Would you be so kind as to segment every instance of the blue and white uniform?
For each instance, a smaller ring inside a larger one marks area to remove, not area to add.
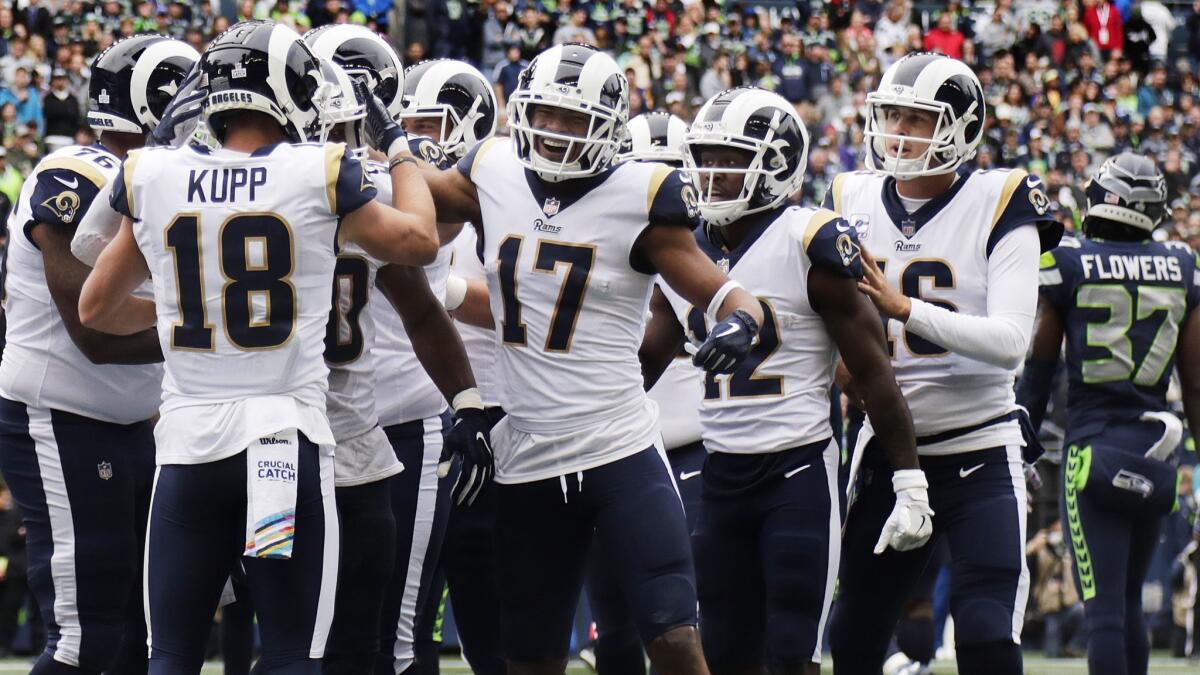
[[[153,469],[154,442],[149,421],[160,403],[161,365],[94,365],[73,342],[49,290],[43,255],[31,235],[36,226],[71,235],[100,190],[113,181],[121,161],[101,145],[65,147],[46,156],[30,173],[8,220],[9,237],[3,284],[7,342],[0,367],[0,467],[25,520],[30,583],[47,629],[47,644],[38,666],[100,671],[111,665],[125,634],[136,641],[143,637],[136,621],[127,620],[127,605],[138,602],[139,550]]]

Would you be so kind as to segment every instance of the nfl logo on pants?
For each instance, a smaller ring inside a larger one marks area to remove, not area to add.
[[[98,463],[97,468],[99,477],[103,480],[110,480],[113,476],[113,471],[112,464],[106,461]]]

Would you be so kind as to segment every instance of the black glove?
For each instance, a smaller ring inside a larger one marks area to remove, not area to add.
[[[724,320],[716,324],[709,333],[707,338],[693,356],[693,365],[703,368],[709,372],[720,374],[732,373],[740,364],[750,351],[753,340],[759,329],[757,322],[746,312],[740,309],[735,311]]]
[[[200,79],[200,69],[198,64],[179,84],[176,94],[166,108],[159,122],[150,134],[149,144],[153,147],[177,146],[181,140],[190,136],[195,127],[195,123],[203,109],[203,102],[209,92],[198,87]]]
[[[443,450],[439,459],[438,472],[439,477],[447,476],[455,455],[461,458],[458,475],[451,491],[451,497],[455,504],[461,506],[471,506],[494,477],[494,459],[490,441],[491,424],[484,410],[480,408],[461,408],[454,413],[452,429],[445,436]]]
[[[364,128],[370,146],[374,149],[384,153],[390,159],[402,149],[407,150],[407,135],[398,122],[393,119],[383,102],[375,95],[369,91],[361,81],[355,79],[354,86],[359,100],[364,102],[366,113]]]

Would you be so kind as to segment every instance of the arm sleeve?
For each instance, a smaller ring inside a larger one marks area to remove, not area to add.
[[[114,183],[110,183],[102,187],[94,202],[96,207],[87,209],[81,218],[71,243],[71,250],[75,257],[90,266],[94,266],[101,252],[116,235],[120,227],[122,215],[111,207],[111,194]]]
[[[663,165],[652,174],[648,195],[649,223],[656,225],[682,225],[694,229],[698,226],[700,221],[696,191],[689,179],[679,171]]]
[[[24,224],[24,233],[32,244],[30,236],[32,227],[35,223],[42,223],[74,229],[82,215],[91,206],[103,184],[98,184],[82,173],[66,168],[55,167],[39,171],[35,177],[35,187],[30,197],[31,221]]]
[[[845,220],[832,211],[820,209],[813,214],[804,231],[801,240],[806,254],[813,266],[827,270],[836,275],[853,279],[861,279],[863,275],[860,247],[856,232]]]
[[[1039,294],[1064,317],[1068,311],[1074,286],[1071,273],[1073,268],[1071,252],[1060,248],[1042,254],[1039,261]]]
[[[345,143],[326,145],[326,186],[331,212],[340,217],[349,214],[376,198],[377,191],[367,171],[363,161],[346,152]]]
[[[1035,317],[1037,296],[1038,234],[1033,227],[1017,229],[997,244],[988,262],[987,316],[975,316],[951,311],[913,298],[910,316],[905,328],[958,354],[999,367],[1013,369],[1020,364],[1026,352]]]

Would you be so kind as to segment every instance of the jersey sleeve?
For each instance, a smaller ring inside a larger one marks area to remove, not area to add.
[[[1049,251],[1058,245],[1063,233],[1063,228],[1050,213],[1050,202],[1041,179],[1023,170],[1010,171],[1005,182],[993,217],[991,230],[986,246],[986,255],[990,256],[1000,240],[1019,227],[1029,225],[1037,228],[1042,251]]]
[[[821,203],[821,208],[840,213],[840,196],[839,192],[844,180],[845,174],[837,174],[829,184],[823,197]]]
[[[140,155],[140,150],[134,150],[128,154],[122,163],[114,180],[109,195],[109,204],[113,210],[133,220],[137,220],[136,212],[133,197],[132,182]]]
[[[108,181],[107,177],[88,163],[71,157],[61,157],[42,163],[34,177],[35,185],[30,197],[31,222],[24,224],[27,238],[34,223],[42,223],[74,229],[82,216],[92,204],[100,190]]]
[[[363,160],[356,158],[348,152],[345,143],[325,145],[326,173],[326,190],[331,212],[340,217],[353,212],[376,198],[377,191],[368,174]]]
[[[651,178],[647,200],[649,223],[659,225],[680,225],[695,229],[700,222],[697,193],[690,180],[681,172],[664,165],[656,166]]]
[[[859,280],[863,277],[860,246],[857,234],[847,221],[832,211],[825,209],[819,209],[814,212],[798,237],[802,244],[806,255],[813,265],[831,272],[836,275]]]
[[[440,170],[448,169],[453,163],[438,144],[428,137],[420,136],[418,137],[410,137],[408,143],[410,152],[416,157],[426,162]]]
[[[473,174],[486,154],[495,148],[500,143],[504,142],[503,138],[494,137],[477,144],[457,163],[456,168],[463,176],[470,180],[473,180]]]
[[[1060,315],[1065,315],[1069,309],[1073,298],[1076,276],[1078,243],[1073,239],[1067,239],[1059,248],[1041,254],[1039,269],[1039,295],[1058,311]]]

